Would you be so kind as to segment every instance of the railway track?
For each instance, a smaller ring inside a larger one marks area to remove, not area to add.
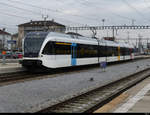
[[[150,68],[147,69],[142,71],[119,80],[115,82],[114,82],[102,87],[98,87],[90,91],[79,95],[61,102],[56,104],[52,106],[37,112],[38,113],[81,113],[85,112],[89,113],[94,111],[96,110],[116,97],[123,92],[141,81],[150,76]]]
[[[49,77],[57,77],[57,75],[61,76],[62,74],[73,73],[79,72],[81,71],[85,71],[83,70],[87,71],[88,69],[92,69],[99,68],[99,65],[95,64],[96,65],[83,66],[67,68],[55,69],[49,71],[38,73],[33,73],[26,71],[18,72],[8,73],[0,74],[0,86],[4,84],[17,82],[20,81],[31,80],[38,79],[42,79],[48,77],[47,75],[49,75]],[[130,61],[123,61],[125,62],[121,62],[115,63],[117,62],[113,63],[110,63],[109,66],[113,66],[124,63],[130,63]],[[53,76],[54,75],[56,76]]]
[[[88,69],[92,69],[97,68],[97,65],[92,65],[90,66],[83,66],[76,68],[77,67],[68,68],[54,69],[50,71],[47,71],[39,73],[33,73],[26,71],[19,72],[7,73],[0,74],[0,86],[1,86],[13,83],[32,80],[40,79],[49,78],[58,77],[64,74],[74,73],[83,71],[87,71]]]
[[[38,77],[46,75],[47,74],[35,74],[24,72],[16,72],[16,73],[2,74],[0,76],[0,86],[4,85],[8,83],[15,83],[16,82],[28,80],[32,78],[33,79],[38,78]]]
[[[26,71],[20,72],[16,72],[10,73],[0,74],[0,86],[4,85],[8,83],[8,84],[15,83],[20,81],[20,82],[28,80],[33,80],[47,78],[47,77],[49,78],[61,76],[62,74],[73,73],[80,72],[85,70],[86,72],[88,69],[92,69],[99,68],[99,65],[98,64],[94,64],[96,65],[83,66],[68,68],[66,68],[56,69],[49,72],[50,71],[48,71],[44,73],[45,72],[39,73],[31,73]],[[109,63],[109,66],[114,66],[120,64],[126,63],[130,63],[132,61],[120,61],[122,62],[117,62]],[[135,60],[131,60],[134,61],[139,60],[141,59],[137,59]]]

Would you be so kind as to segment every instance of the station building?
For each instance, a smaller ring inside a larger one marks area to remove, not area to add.
[[[8,43],[9,40],[10,42],[11,38],[11,34],[7,32],[5,32],[5,29],[1,30],[0,28],[0,51],[5,50],[3,49],[8,50],[12,49],[11,48],[11,44]]]
[[[66,27],[67,26],[58,23],[53,20],[43,21],[34,21],[30,20],[32,21],[22,24],[18,25],[18,47],[21,51],[22,47],[22,40],[28,32],[39,31],[51,31],[56,32],[65,33]]]
[[[14,51],[18,51],[18,33],[16,33],[12,35],[12,40],[16,43],[12,44],[12,50]]]

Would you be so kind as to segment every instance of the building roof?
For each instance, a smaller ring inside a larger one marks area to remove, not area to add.
[[[22,27],[27,27],[40,26],[44,26],[45,25],[45,21],[34,21],[30,20],[32,21],[22,24],[18,25],[19,27],[24,26]],[[53,20],[49,20],[47,21],[46,22],[46,26],[60,26],[64,27],[66,26],[58,23],[57,23]]]
[[[7,35],[11,35],[11,34],[0,29],[0,36],[2,34]]]
[[[14,34],[11,36],[15,37],[18,37],[18,33]]]

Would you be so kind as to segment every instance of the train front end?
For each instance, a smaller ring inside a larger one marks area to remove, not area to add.
[[[42,45],[48,34],[48,32],[31,32],[27,34],[24,40],[23,45],[23,52],[24,56],[22,60],[19,62],[23,65],[22,66],[28,69],[32,69],[43,68],[42,64],[42,60],[40,58],[40,52]]]

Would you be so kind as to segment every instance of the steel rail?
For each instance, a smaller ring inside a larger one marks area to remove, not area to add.
[[[96,110],[100,107],[107,103],[116,97],[120,94],[128,89],[146,78],[150,76],[150,68],[147,69],[142,71],[141,71],[126,77],[114,82],[109,84],[105,86],[99,87],[95,89],[79,95],[69,99],[61,102],[52,106],[37,112],[38,113],[82,113],[86,112],[87,113],[92,112]]]
[[[99,64],[93,64],[95,65],[84,66],[74,67],[64,68],[54,69],[51,71],[50,72],[48,71],[44,73],[43,72],[41,73],[31,73],[27,71],[16,72],[8,73],[4,73],[0,74],[0,86],[3,83],[7,83],[7,82],[11,83],[16,82],[20,80],[32,80],[41,78],[39,79],[41,79],[49,77],[48,78],[54,77],[53,75],[55,75],[59,74],[60,77],[60,74],[66,74],[71,72],[72,73],[79,71],[88,70],[88,69],[97,68],[99,67]],[[117,62],[108,63],[109,66],[113,66],[117,64],[130,63],[130,61],[129,60]],[[131,61],[135,61],[145,59],[149,59],[150,57],[147,57],[143,58],[137,58]],[[56,77],[58,76],[54,76]]]

